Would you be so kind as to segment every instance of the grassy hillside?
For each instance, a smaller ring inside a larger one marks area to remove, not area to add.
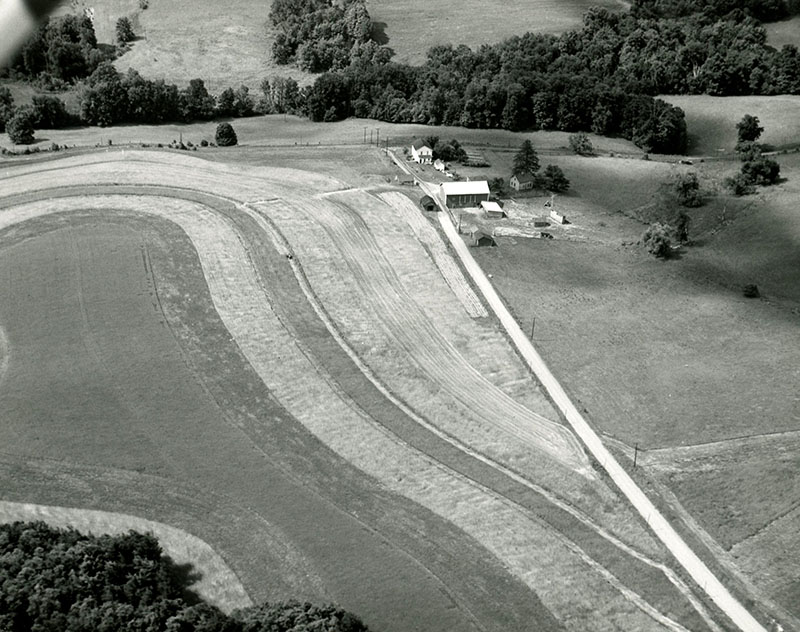
[[[427,50],[434,45],[449,43],[456,45],[463,44],[473,48],[483,44],[495,43],[512,36],[530,32],[557,34],[581,26],[583,13],[592,6],[600,6],[616,12],[626,9],[628,4],[620,0],[539,0],[511,3],[500,0],[466,0],[459,2],[432,3],[416,0],[368,0],[368,10],[386,38],[386,43],[396,51],[398,61],[414,64],[424,61]]]
[[[689,135],[689,153],[696,155],[729,155],[733,153],[737,138],[736,125],[746,113],[757,116],[765,130],[760,141],[778,148],[797,146],[800,142],[800,95],[769,96],[715,97],[704,95],[661,96],[667,102],[684,109]]]
[[[274,33],[268,21],[270,1],[239,0],[223,3],[207,0],[150,0],[147,10],[140,10],[138,0],[97,0],[83,3],[95,10],[95,26],[99,41],[113,43],[116,19],[125,15],[131,19],[138,39],[117,63],[119,69],[136,68],[145,76],[183,84],[196,77],[204,78],[212,91],[219,91],[228,86],[244,84],[254,90],[264,77],[291,75],[303,85],[314,79],[296,68],[272,64],[271,53]],[[557,34],[580,25],[584,12],[595,4],[613,10],[623,10],[627,4],[619,0],[536,0],[532,2],[509,4],[499,0],[441,3],[434,5],[416,0],[370,0],[367,6],[378,27],[375,34],[395,49],[397,62],[422,63],[428,48],[441,43],[465,44],[471,47],[494,42],[529,31]]]
[[[765,25],[767,32],[768,44],[776,48],[780,48],[788,44],[800,46],[800,16],[796,16],[790,19]]]

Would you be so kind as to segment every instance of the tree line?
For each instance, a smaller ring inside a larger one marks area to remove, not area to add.
[[[42,522],[16,522],[0,526],[0,630],[15,632],[54,630],[61,632],[244,632],[367,632],[368,628],[355,616],[333,605],[320,606],[295,601],[264,604],[238,610],[229,615],[187,593],[186,582],[173,562],[163,554],[156,538],[150,534],[130,533],[117,536],[88,536],[71,529],[55,529]]]

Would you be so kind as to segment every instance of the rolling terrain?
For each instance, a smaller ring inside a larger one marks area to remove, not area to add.
[[[30,287],[20,301],[4,301],[0,319],[8,341],[9,362],[0,397],[14,416],[3,442],[4,500],[126,511],[182,528],[208,541],[233,569],[254,601],[295,591],[305,598],[334,599],[379,629],[528,629],[532,620],[542,629],[717,629],[709,612],[614,490],[594,473],[581,449],[530,380],[487,318],[470,314],[408,224],[403,225],[381,200],[328,177],[285,169],[226,166],[171,153],[117,151],[21,165],[6,170],[3,180],[1,251],[9,270],[0,289],[8,297]],[[160,498],[183,498],[179,513],[168,503],[145,503],[160,488]],[[455,404],[467,423],[455,428],[448,411]],[[233,516],[225,529],[217,529],[221,506]],[[236,537],[239,525],[258,525],[244,539]],[[434,369],[434,351],[447,362]],[[439,390],[418,395],[433,383]]]

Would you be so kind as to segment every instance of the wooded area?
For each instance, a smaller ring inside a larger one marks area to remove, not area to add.
[[[321,606],[297,602],[266,604],[236,611],[230,616],[202,601],[190,592],[191,569],[177,567],[162,551],[154,535],[132,532],[119,536],[86,536],[72,529],[54,529],[42,522],[26,523],[16,522],[0,526],[0,629],[11,632],[28,632],[32,630],[56,630],[67,632],[275,632],[293,631],[368,632],[366,626],[356,617],[333,605]]]

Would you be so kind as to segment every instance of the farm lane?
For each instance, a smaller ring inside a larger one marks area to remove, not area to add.
[[[694,552],[627,473],[603,444],[601,439],[582,416],[505,306],[486,276],[470,254],[464,242],[457,233],[445,208],[438,216],[441,226],[467,270],[496,314],[534,373],[544,385],[576,433],[659,538],[669,549],[680,563],[709,596],[731,619],[744,632],[767,632],[765,628],[730,592]],[[435,187],[422,181],[422,189],[437,201]]]
[[[476,534],[479,539],[486,537],[483,532],[475,531],[475,525],[471,526],[464,522],[466,516],[460,515],[453,515],[452,520],[457,524],[461,524],[463,528],[467,529],[468,533],[472,528],[472,532]],[[357,462],[359,458],[363,458],[364,455],[356,455],[352,454],[352,448],[357,446],[343,446],[339,445],[336,449],[341,450],[345,452],[349,450],[350,452],[348,459]],[[103,178],[108,178],[112,177],[110,170],[99,169],[94,171],[94,175],[101,174]],[[434,506],[438,503],[441,503],[441,498],[433,499],[432,497],[427,500],[423,500],[423,505],[427,503],[430,507],[432,503]],[[547,596],[548,603],[554,604],[558,604],[558,598],[552,594]],[[346,440],[343,436],[334,437],[330,437],[329,435],[328,439],[331,443],[335,443],[338,441]],[[501,550],[497,549],[497,545],[492,545],[489,547],[502,557],[506,554]],[[320,433],[328,432],[333,429],[325,429],[317,427],[314,431]],[[397,480],[392,480],[394,481],[389,481],[398,489],[403,490],[403,485],[397,486]],[[235,188],[236,186],[235,180],[234,181],[222,188]],[[226,265],[226,261],[218,260],[215,265]],[[502,505],[500,505],[497,512],[498,516],[502,515],[503,509],[501,509]],[[362,467],[366,467],[368,468],[372,467],[374,472],[374,465],[370,465],[362,464]],[[260,192],[261,199],[264,197],[263,192],[263,188],[264,186],[262,182],[262,188]],[[545,578],[543,577],[540,579],[535,581],[534,584],[535,586],[539,582]],[[357,427],[360,427],[362,432],[364,431],[364,427],[362,423]],[[609,604],[616,601],[614,598],[610,598]],[[225,277],[219,278],[220,282],[225,282]],[[34,177],[38,184],[42,184],[42,180],[38,180]],[[211,239],[211,234],[205,236],[205,239]],[[596,591],[600,589],[600,583],[595,587]],[[566,616],[570,616],[569,612],[565,611],[563,613]],[[461,511],[454,507],[454,508],[449,511]],[[229,291],[233,288],[228,287],[227,290],[223,290],[223,292]],[[554,550],[556,550],[560,547],[554,544]],[[565,600],[563,608],[567,608],[567,603]],[[518,519],[517,517],[511,521],[515,523]],[[276,321],[276,325],[280,326],[280,321]],[[556,610],[561,610],[562,606],[558,606]],[[653,624],[653,619],[650,617],[649,621]],[[139,174],[140,176],[144,174],[144,170]],[[218,305],[217,307],[224,311],[222,307]],[[426,466],[423,466],[420,471],[424,470]],[[529,527],[533,528],[533,525],[529,523]],[[515,566],[520,562],[518,561],[514,563]],[[453,481],[450,481],[449,485],[452,485]],[[442,511],[441,506],[437,510]],[[423,482],[420,477],[419,482]],[[546,532],[542,532],[543,537]],[[408,493],[407,488],[404,492]],[[143,180],[147,181],[147,177]],[[120,192],[122,192],[122,188],[120,188]],[[283,384],[283,388],[287,387]],[[626,616],[634,616],[630,614]],[[244,188],[249,189],[249,186]],[[19,209],[14,209],[15,212]],[[529,569],[528,573],[530,573],[530,566]],[[209,282],[213,282],[213,278],[212,280]],[[468,497],[464,497],[465,500]],[[517,567],[521,569],[523,567]],[[474,503],[472,506],[475,507]],[[23,191],[25,188],[23,186]],[[426,484],[430,483],[428,481]],[[291,337],[288,339],[291,340]],[[562,614],[560,611],[559,614]],[[351,436],[353,436],[351,432]],[[524,564],[528,564],[527,562]],[[556,599],[556,601],[552,600]]]

